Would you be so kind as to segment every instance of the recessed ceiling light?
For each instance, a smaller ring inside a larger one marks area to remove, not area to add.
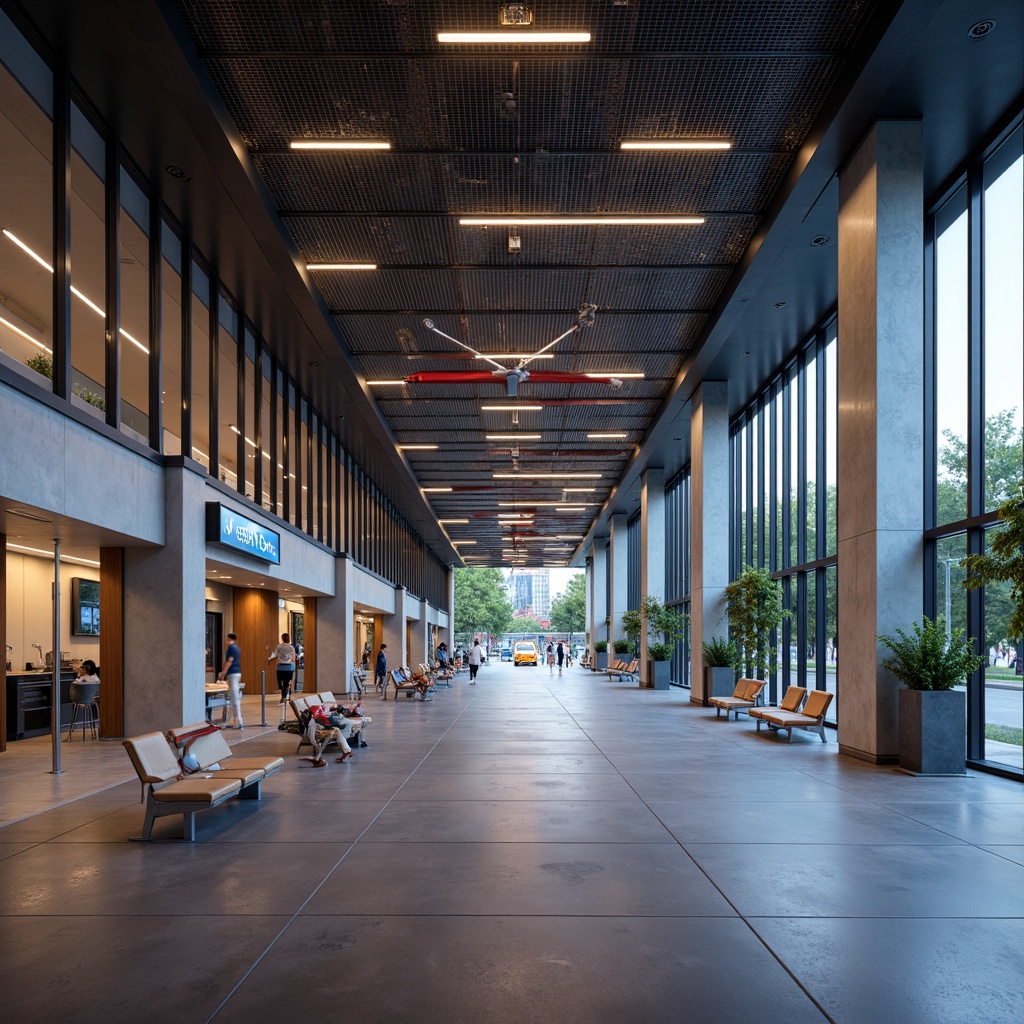
[[[559,512],[584,512],[586,507],[581,505],[574,505],[572,506],[556,506],[555,510]]]
[[[468,539],[460,540],[456,539],[451,541],[453,546],[460,545],[475,545],[479,542],[475,539]]]
[[[400,450],[407,451],[431,451],[440,449],[438,444],[400,444],[397,446]]]
[[[389,142],[381,140],[296,140],[289,143],[291,149],[298,150],[389,150],[391,147]]]
[[[486,440],[540,440],[543,434],[488,434],[484,436]]]
[[[437,523],[447,525],[465,525],[469,523],[469,519],[439,519]]]
[[[512,519],[518,521],[532,519],[533,517],[533,513],[500,513],[496,516],[499,520],[504,519]]]
[[[702,225],[705,218],[697,216],[648,216],[626,215],[590,216],[550,216],[532,217],[496,215],[492,216],[466,217],[458,219],[461,226],[516,226],[520,227],[539,226],[629,226],[637,225],[658,226]]]
[[[563,488],[563,493],[590,493],[594,492],[598,489],[593,486],[587,486],[583,487],[569,487]]]
[[[404,379],[387,380],[383,379],[379,380],[367,380],[367,386],[401,386],[406,384]]]
[[[625,372],[627,373],[608,371],[600,372],[588,372],[583,375],[589,378],[593,378],[614,377],[620,379],[643,379],[645,375],[641,372]]]
[[[51,523],[52,521],[43,517],[39,516],[17,508],[6,508],[5,511],[10,514],[38,522],[45,523]]]
[[[606,432],[602,433],[587,433],[587,439],[622,439],[627,438],[628,434],[625,432]]]
[[[327,263],[319,264],[311,263],[306,265],[306,269],[310,271],[368,271],[378,269],[376,264],[362,263]]]
[[[506,31],[461,31],[437,32],[438,43],[461,44],[514,44],[523,45],[573,43],[589,43],[592,39],[589,31],[526,31],[513,29]]]
[[[667,139],[641,140],[623,141],[620,145],[621,150],[727,150],[731,148],[731,142],[722,140],[688,139],[671,140]]]
[[[422,490],[426,493],[443,493],[452,492],[453,488],[450,486],[443,486],[439,487],[423,487]]]
[[[566,504],[565,500],[559,501],[531,501],[507,502],[497,502],[498,507],[515,507],[516,505],[527,504],[531,507],[541,508],[542,507],[555,507]],[[597,502],[589,502],[585,504],[589,507],[595,506]]]

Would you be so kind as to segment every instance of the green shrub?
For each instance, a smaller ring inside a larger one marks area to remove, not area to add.
[[[674,645],[665,643],[653,643],[648,645],[648,653],[651,659],[656,662],[664,662],[670,660],[673,652]]]
[[[594,650],[596,654],[603,654],[607,652],[608,644],[606,640],[599,640],[594,642]]]
[[[702,651],[706,667],[733,667],[738,657],[737,645],[725,637],[712,637],[709,641],[705,641],[702,645]]]
[[[634,648],[634,642],[628,639],[621,639],[612,642],[614,653],[619,654],[629,654],[633,652]]]
[[[940,631],[935,621],[925,616],[921,625],[912,624],[913,636],[898,628],[893,635],[879,635],[877,640],[892,651],[892,656],[883,660],[882,665],[909,689],[925,691],[948,690],[965,683],[967,677],[983,664],[983,659],[974,654],[974,638],[965,638],[963,628],[952,629],[948,642],[944,630]]]

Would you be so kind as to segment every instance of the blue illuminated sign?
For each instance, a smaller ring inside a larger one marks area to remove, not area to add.
[[[247,518],[234,510],[223,506],[218,502],[208,502],[206,508],[206,541],[217,543],[268,562],[280,565],[280,535]]]

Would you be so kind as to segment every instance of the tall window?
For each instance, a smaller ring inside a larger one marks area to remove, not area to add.
[[[691,563],[690,500],[690,471],[688,466],[666,484],[665,501],[666,575],[665,605],[676,610],[688,619],[690,612]],[[670,668],[670,683],[690,687],[690,636],[688,624],[685,637],[674,648]]]
[[[53,227],[52,204],[53,172],[52,77],[47,67],[31,50],[0,11],[0,59],[17,73],[17,77],[0,64],[0,225],[4,232],[0,239],[0,362],[46,387],[51,387],[53,350],[52,312],[53,308]]]
[[[971,164],[961,184],[935,209],[931,222],[932,305],[930,338],[933,368],[929,462],[933,482],[926,559],[930,582],[927,610],[950,628],[962,627],[977,640],[986,664],[968,681],[968,759],[976,764],[1024,774],[1022,731],[1024,695],[1020,689],[1022,638],[1008,635],[1013,602],[1006,584],[991,584],[982,592],[964,593],[961,561],[968,553],[984,553],[999,525],[995,509],[1024,479],[1024,133],[1019,116],[1001,141]]]
[[[120,304],[121,430],[144,444],[149,444],[150,339],[150,243],[149,230],[150,202],[131,175],[122,166],[120,186],[121,205],[119,223],[120,251]]]
[[[790,614],[774,640],[778,653],[779,671],[769,683],[769,698],[776,701],[790,684],[837,692],[837,456],[836,327],[834,318],[817,330],[793,361],[765,386],[758,398],[735,420],[730,431],[733,466],[733,521],[732,576],[737,576],[745,564],[768,568],[783,583],[784,603]],[[829,707],[828,720],[836,722],[839,694]]]

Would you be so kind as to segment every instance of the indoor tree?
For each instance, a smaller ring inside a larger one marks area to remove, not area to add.
[[[783,607],[783,592],[781,583],[772,577],[768,569],[746,565],[739,576],[727,585],[725,593],[731,638],[737,647],[737,669],[741,675],[762,680],[768,680],[777,670],[776,646],[771,635],[791,613]]]

